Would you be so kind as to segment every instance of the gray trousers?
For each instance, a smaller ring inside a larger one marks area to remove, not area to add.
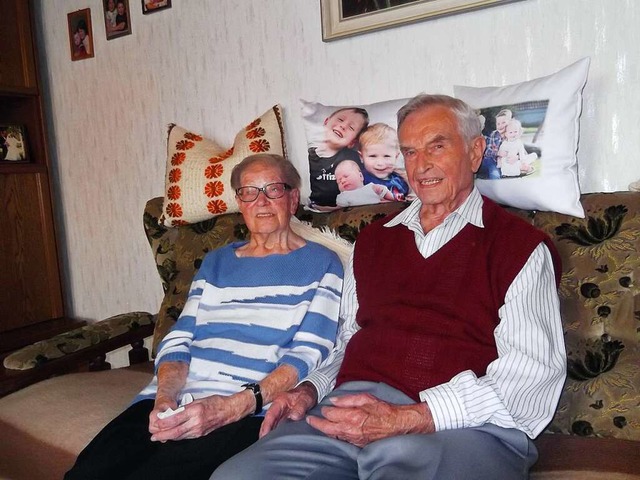
[[[380,440],[360,448],[343,441],[331,438],[312,428],[305,421],[289,422],[280,425],[261,440],[224,463],[212,475],[211,480],[302,479],[314,480],[327,479],[387,479],[492,480],[527,479],[530,466],[537,460],[537,449],[525,434],[515,429],[505,429],[489,424],[479,427],[424,434],[401,435]],[[329,397],[362,392],[370,393],[380,399],[395,404],[411,404],[415,402],[401,392],[384,384],[369,382],[350,382],[340,386],[309,413],[320,417],[320,408],[328,403]]]

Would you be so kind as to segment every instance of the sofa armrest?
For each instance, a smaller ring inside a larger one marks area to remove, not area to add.
[[[53,376],[80,371],[109,369],[110,365],[104,361],[107,353],[130,344],[134,348],[129,353],[130,363],[140,363],[149,360],[147,349],[143,347],[144,339],[152,335],[154,328],[154,316],[146,312],[133,312],[116,316],[40,341],[9,354],[3,360],[3,366],[0,372],[0,396],[4,395],[39,381]]]

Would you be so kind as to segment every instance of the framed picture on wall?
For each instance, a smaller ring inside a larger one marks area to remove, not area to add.
[[[103,4],[106,38],[109,40],[131,34],[131,26],[129,5],[128,0],[102,0]]]
[[[322,25],[323,41],[329,41],[344,37],[382,29],[432,18],[459,13],[500,4],[503,4],[522,0],[321,0]]]
[[[142,6],[142,10],[143,14],[147,14],[170,8],[171,8],[171,0],[141,0]]]
[[[23,125],[2,124],[0,127],[0,162],[25,162],[29,161],[27,154],[27,147],[25,129]]]
[[[91,23],[91,13],[89,8],[68,13],[68,24],[69,38],[71,53],[71,60],[76,61],[94,57],[93,39],[93,35]]]

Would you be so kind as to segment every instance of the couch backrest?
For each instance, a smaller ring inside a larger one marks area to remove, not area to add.
[[[584,219],[553,213],[509,209],[549,234],[559,250],[564,265],[560,290],[561,304],[568,356],[569,375],[556,416],[549,429],[555,432],[640,439],[640,349],[638,345],[640,332],[640,255],[640,192],[618,192],[610,194],[584,194],[581,199],[587,215]],[[156,262],[165,293],[158,315],[154,337],[154,349],[178,317],[184,305],[191,281],[206,252],[233,241],[247,239],[248,231],[240,214],[228,214],[195,224],[171,228],[158,225],[163,198],[154,198],[147,203],[144,215],[144,225]],[[404,208],[404,204],[391,203],[342,209],[331,213],[313,213],[300,209],[295,216],[317,227],[326,226],[353,243],[361,229],[375,219]]]

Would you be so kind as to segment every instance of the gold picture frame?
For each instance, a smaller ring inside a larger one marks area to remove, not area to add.
[[[356,0],[321,0],[321,5],[323,42],[330,41],[341,38],[379,30],[403,24],[412,23],[424,20],[523,0]]]

